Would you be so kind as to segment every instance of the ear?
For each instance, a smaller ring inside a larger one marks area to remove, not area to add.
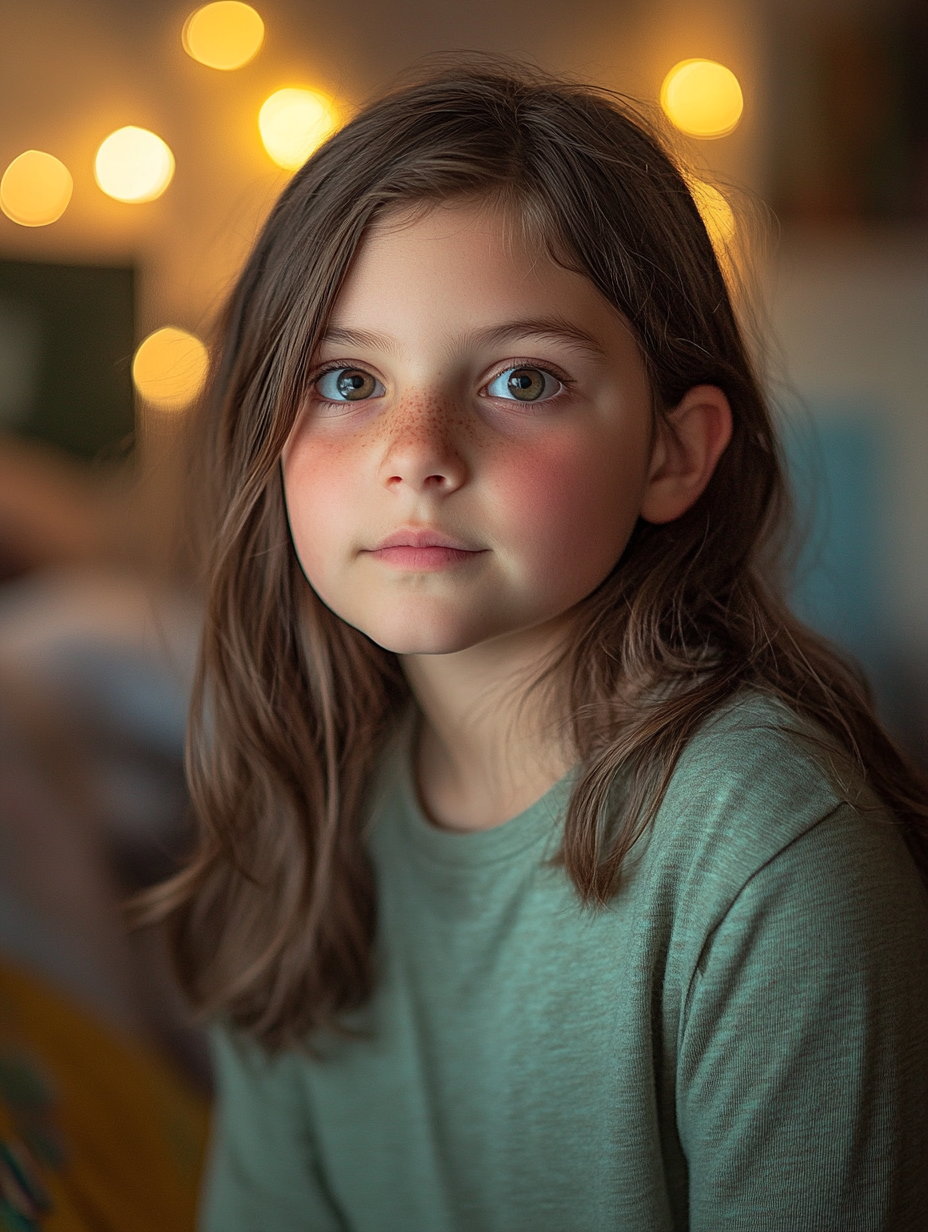
[[[720,457],[730,440],[732,432],[732,413],[727,397],[719,387],[702,385],[690,389],[676,408],[660,420],[652,454],[650,467],[640,512],[642,519],[657,524],[667,523],[681,516],[697,501],[707,485]]]

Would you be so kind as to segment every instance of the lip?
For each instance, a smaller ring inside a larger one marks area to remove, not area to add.
[[[366,554],[371,555],[383,563],[405,571],[436,571],[473,560],[487,549],[470,547],[457,539],[434,530],[415,528],[403,528],[388,535],[373,548],[366,550]]]
[[[441,548],[459,551],[474,552],[478,550],[470,547],[465,543],[435,530],[409,527],[393,532],[378,543],[372,550],[377,551],[401,547],[419,548]]]

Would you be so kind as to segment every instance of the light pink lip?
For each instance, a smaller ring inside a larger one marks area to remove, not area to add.
[[[474,549],[459,540],[430,529],[403,528],[387,536],[377,544],[373,551],[377,551],[399,547],[426,548],[442,548],[472,552],[480,549]]]
[[[484,553],[487,549],[468,547],[459,540],[432,530],[407,528],[394,532],[386,537],[375,547],[365,551],[384,563],[402,570],[413,571],[435,571],[471,560]]]

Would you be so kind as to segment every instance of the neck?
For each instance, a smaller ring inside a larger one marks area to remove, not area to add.
[[[565,627],[559,622],[446,655],[405,655],[402,666],[423,716],[415,759],[419,793],[426,812],[437,825],[462,831],[491,828],[512,818],[536,801],[567,772],[575,759],[562,728],[560,711],[547,687],[532,691],[530,687],[564,637]]]

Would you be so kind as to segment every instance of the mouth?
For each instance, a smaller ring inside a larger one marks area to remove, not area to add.
[[[365,549],[364,553],[393,568],[408,571],[435,571],[467,563],[486,553],[487,549],[471,547],[459,540],[436,531],[410,528],[406,528],[390,534],[371,549]]]

